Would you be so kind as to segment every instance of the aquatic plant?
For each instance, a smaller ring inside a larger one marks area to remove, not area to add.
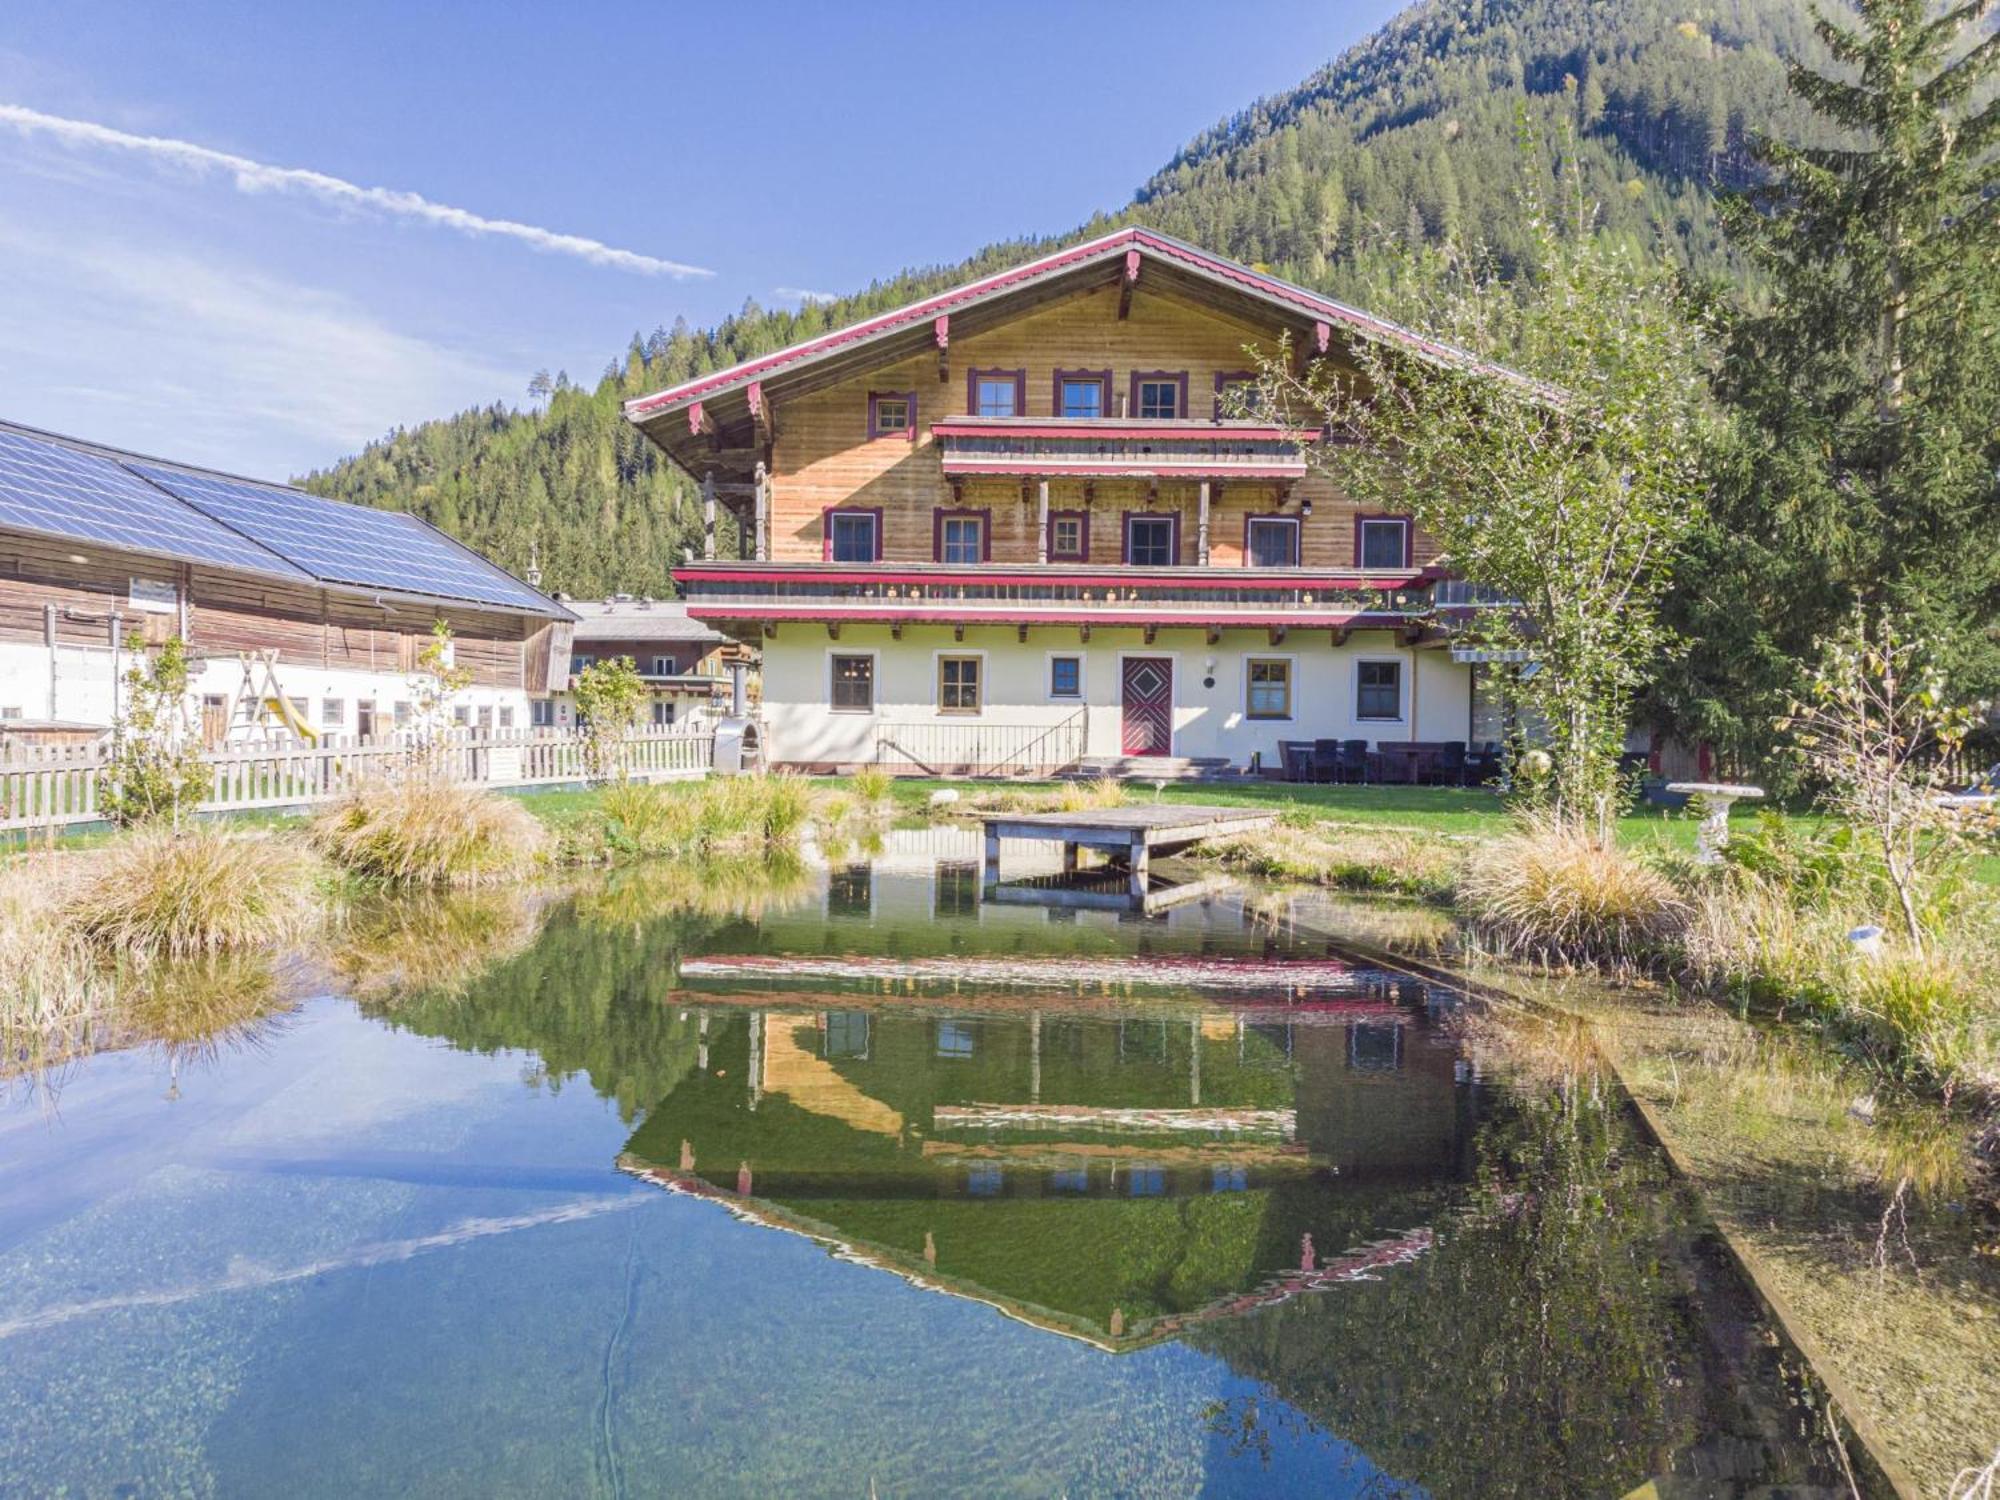
[[[110,953],[137,958],[181,957],[284,942],[305,934],[319,922],[324,909],[320,868],[307,849],[284,837],[230,832],[210,823],[177,830],[163,827],[142,828],[124,837],[92,859],[65,908],[81,936]]]
[[[544,860],[550,840],[541,823],[517,799],[427,776],[363,781],[314,817],[307,832],[310,843],[343,868],[355,874],[396,883],[459,886],[494,884],[529,875]]]
[[[1565,964],[1596,963],[1615,968],[1633,968],[1654,960],[1687,923],[1687,903],[1662,873],[1632,855],[1568,824],[1530,813],[1509,834],[1476,847],[1459,873],[1456,900],[1483,940],[1504,952]]]
[[[14,859],[0,866],[0,1074],[34,1067],[75,1050],[88,1019],[111,997],[114,985],[62,910],[65,884],[58,855]]]
[[[1433,899],[1449,898],[1465,851],[1443,839],[1392,829],[1353,828],[1309,821],[1306,827],[1282,819],[1279,825],[1222,841],[1201,853],[1229,867],[1269,878],[1356,890],[1398,893]]]

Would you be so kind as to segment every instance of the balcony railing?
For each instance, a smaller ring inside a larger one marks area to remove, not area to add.
[[[1405,620],[1433,612],[1433,581],[1422,571],[1313,570],[1291,569],[984,566],[721,563],[685,567],[674,574],[693,617],[714,620],[928,621],[1002,623],[1332,625]]]
[[[1241,422],[1154,421],[1110,419],[963,418],[944,419],[932,425],[944,473],[950,476],[1002,475],[1101,478],[1170,476],[1291,481],[1305,476],[1304,445],[1318,436],[1272,424]]]

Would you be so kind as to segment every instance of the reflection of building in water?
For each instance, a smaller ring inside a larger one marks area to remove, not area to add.
[[[1454,1082],[1453,1049],[1432,1038],[1424,1013],[1363,996],[1308,1005],[1167,1003],[1107,1012],[1070,997],[1032,1008],[956,1008],[917,998],[892,1007],[846,999],[785,998],[681,991],[667,1003],[701,1006],[707,1020],[707,1062],[653,1108],[629,1144],[625,1164],[675,1188],[724,1198],[747,1217],[812,1235],[850,1255],[1112,1349],[1167,1338],[1186,1324],[1368,1274],[1421,1252],[1443,1189],[1466,1176],[1474,1090]]]

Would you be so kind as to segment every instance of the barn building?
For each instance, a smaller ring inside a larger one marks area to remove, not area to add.
[[[252,737],[312,742],[385,736],[414,709],[410,678],[438,620],[452,631],[454,662],[472,677],[453,710],[466,728],[527,728],[532,702],[565,684],[573,618],[561,605],[411,514],[339,503],[301,491],[0,422],[0,736],[15,742],[93,737],[117,717],[130,644],[182,638],[196,662],[189,713],[211,746]]]

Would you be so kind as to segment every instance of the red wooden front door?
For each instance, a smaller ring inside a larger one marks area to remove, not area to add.
[[[1129,756],[1166,756],[1170,754],[1173,704],[1173,664],[1171,658],[1127,657],[1122,662],[1122,752]]]

